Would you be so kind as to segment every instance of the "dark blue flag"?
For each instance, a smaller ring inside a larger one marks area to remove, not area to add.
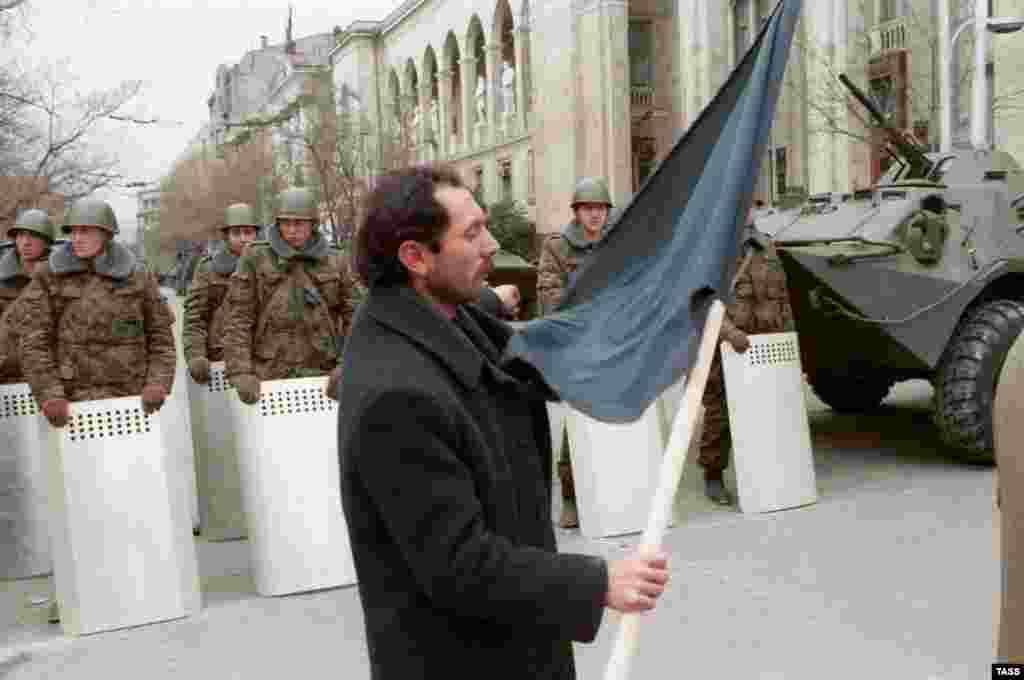
[[[585,263],[553,314],[526,324],[511,340],[506,356],[528,360],[570,406],[600,421],[619,423],[636,421],[663,391],[689,371],[696,354],[710,302],[728,291],[739,248],[739,229],[744,223],[775,111],[801,0],[781,0],[746,54],[724,85],[624,209],[617,221]]]

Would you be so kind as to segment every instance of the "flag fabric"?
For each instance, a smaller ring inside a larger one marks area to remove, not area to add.
[[[728,296],[739,248],[739,232],[744,223],[765,149],[802,0],[780,0],[752,45],[721,89],[631,200],[571,283],[558,307],[551,314],[525,324],[511,339],[505,353],[508,360],[523,359],[535,366],[566,403],[593,418],[610,423],[635,422],[666,388],[679,380],[691,368],[711,301]]]

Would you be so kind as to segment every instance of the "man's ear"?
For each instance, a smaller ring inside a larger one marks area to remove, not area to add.
[[[426,276],[432,263],[431,255],[427,246],[421,243],[411,240],[407,240],[400,245],[398,251],[398,258],[401,263],[407,270],[411,276],[417,276],[421,277]]]

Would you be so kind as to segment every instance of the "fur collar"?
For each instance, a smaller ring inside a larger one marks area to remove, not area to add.
[[[224,248],[218,252],[211,258],[210,265],[213,272],[225,276],[232,274],[236,269],[239,257],[233,254],[228,246],[225,244]]]
[[[291,247],[281,236],[278,228],[275,224],[268,230],[269,241],[272,249],[280,258],[287,259],[298,257],[316,260],[322,260],[328,255],[329,245],[321,233],[315,232],[312,239],[306,244],[302,251],[298,251]]]
[[[111,239],[103,252],[93,260],[92,269],[97,273],[106,277],[119,280],[126,279],[136,270],[136,260],[134,255],[123,245]],[[51,254],[49,260],[51,271],[56,274],[65,274],[85,271],[89,269],[87,263],[74,255],[71,244],[67,242],[60,247],[54,249]]]
[[[27,276],[23,269],[21,261],[14,247],[11,247],[0,250],[0,281],[6,281],[14,278],[18,276]]]

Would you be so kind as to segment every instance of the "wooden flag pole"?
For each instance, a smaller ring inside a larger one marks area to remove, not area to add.
[[[715,300],[712,304],[707,317],[697,358],[688,378],[683,400],[675,417],[663,461],[658,486],[654,496],[641,548],[642,552],[654,553],[658,550],[670,520],[674,500],[701,407],[701,403],[725,312],[725,308],[721,301]],[[640,615],[636,613],[622,614],[620,627],[605,674],[605,680],[626,680],[637,648]]]

